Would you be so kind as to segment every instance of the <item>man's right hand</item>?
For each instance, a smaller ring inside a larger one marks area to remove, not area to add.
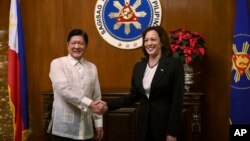
[[[96,100],[98,101],[94,101],[90,104],[89,108],[90,106],[91,111],[97,114],[101,115],[107,112],[108,110],[107,103],[106,102],[101,100]]]

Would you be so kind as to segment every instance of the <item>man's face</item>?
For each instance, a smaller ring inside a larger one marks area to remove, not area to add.
[[[68,49],[69,54],[74,58],[78,60],[79,60],[83,57],[84,51],[87,47],[87,45],[84,40],[82,36],[80,35],[75,35],[77,36],[72,36],[69,42],[67,43]]]

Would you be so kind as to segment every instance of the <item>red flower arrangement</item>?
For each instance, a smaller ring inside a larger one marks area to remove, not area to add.
[[[205,37],[203,35],[196,32],[192,32],[181,28],[181,29],[174,30],[169,32],[170,43],[170,47],[173,54],[173,57],[181,59],[181,61],[185,64],[189,64],[193,63],[198,60],[202,58],[205,54],[205,43],[204,39]]]

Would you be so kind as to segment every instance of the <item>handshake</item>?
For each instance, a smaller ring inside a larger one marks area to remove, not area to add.
[[[96,100],[98,101],[93,101],[89,106],[89,107],[91,110],[93,112],[97,114],[101,115],[107,112],[108,110],[107,103],[106,102],[101,100]]]

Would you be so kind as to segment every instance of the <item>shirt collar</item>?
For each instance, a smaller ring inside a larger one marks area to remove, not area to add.
[[[79,60],[78,60],[74,58],[69,54],[68,53],[68,57],[69,59],[71,64],[74,66],[79,62],[82,64],[84,63],[85,59],[83,58],[82,58]]]

